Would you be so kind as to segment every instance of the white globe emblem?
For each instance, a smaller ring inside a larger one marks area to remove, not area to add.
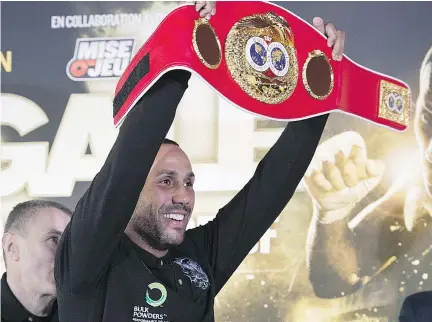
[[[251,67],[260,72],[264,72],[270,68],[273,73],[277,76],[281,77],[286,75],[288,71],[289,65],[289,56],[285,48],[281,43],[277,42],[273,42],[268,44],[261,38],[256,36],[251,38],[246,42],[245,52],[246,58]]]

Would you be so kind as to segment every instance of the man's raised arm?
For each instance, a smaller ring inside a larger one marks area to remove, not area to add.
[[[117,138],[103,166],[92,182],[89,188],[77,205],[70,223],[65,230],[57,251],[55,271],[56,281],[60,286],[66,283],[72,288],[84,286],[97,282],[100,277],[106,270],[111,256],[117,246],[132,215],[138,199],[156,155],[174,119],[177,107],[186,89],[190,73],[182,70],[175,70],[167,73],[144,95],[129,114],[122,125]]]
[[[289,123],[279,139],[259,164],[253,177],[239,193],[224,207],[220,210],[215,219],[206,225],[197,228],[190,233],[197,238],[204,238],[211,267],[213,268],[216,285],[216,293],[220,290],[244,259],[248,253],[270,227],[282,211],[294,193],[310,163],[323,131],[328,115],[324,115],[310,119]]]

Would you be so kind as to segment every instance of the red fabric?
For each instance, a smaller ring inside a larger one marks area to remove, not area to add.
[[[169,69],[178,68],[188,69],[199,75],[224,97],[235,105],[252,113],[273,119],[288,120],[293,120],[311,117],[337,109],[369,120],[376,123],[398,130],[405,130],[407,126],[378,117],[378,105],[380,89],[380,80],[384,80],[400,86],[409,89],[405,83],[372,71],[360,66],[349,60],[346,56],[339,62],[332,60],[332,49],[327,46],[326,38],[317,31],[312,26],[288,11],[273,4],[265,2],[230,2],[218,2],[216,15],[211,18],[210,23],[214,29],[220,41],[222,52],[222,60],[220,66],[216,69],[209,69],[200,61],[194,50],[192,40],[194,21],[200,17],[192,5],[182,6],[172,11],[162,22],[153,34],[141,48],[133,59],[118,83],[116,90],[117,95],[136,64],[150,51],[150,69],[148,74],[143,77],[130,93],[121,107],[114,117],[114,122],[116,126],[133,106],[135,100],[143,95],[149,88],[151,84]],[[279,104],[269,104],[256,100],[243,91],[231,76],[225,61],[225,41],[228,33],[234,24],[247,15],[272,12],[284,18],[288,23],[294,35],[294,44],[296,48],[299,71],[297,85],[291,96],[285,101]],[[334,75],[334,87],[332,92],[325,100],[318,100],[311,97],[304,88],[302,80],[302,74],[303,66],[310,52],[318,49],[325,53],[330,60]]]

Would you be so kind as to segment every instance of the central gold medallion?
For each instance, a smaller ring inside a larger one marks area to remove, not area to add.
[[[298,78],[298,64],[292,31],[285,20],[273,13],[246,16],[233,26],[227,36],[225,48],[225,57],[228,68],[233,78],[246,93],[255,99],[270,104],[278,104],[288,99],[296,87]]]

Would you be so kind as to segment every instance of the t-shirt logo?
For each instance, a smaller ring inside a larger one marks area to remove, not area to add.
[[[179,258],[174,260],[175,264],[179,265],[185,275],[188,276],[194,286],[203,290],[206,290],[209,286],[210,283],[207,275],[202,268],[198,263],[189,258]]]
[[[166,301],[167,297],[167,292],[165,286],[160,283],[155,282],[150,284],[149,283],[148,288],[151,290],[156,289],[160,291],[161,293],[160,298],[156,300],[154,300],[150,297],[149,292],[149,290],[146,291],[146,303],[154,307],[158,307],[160,306]]]

